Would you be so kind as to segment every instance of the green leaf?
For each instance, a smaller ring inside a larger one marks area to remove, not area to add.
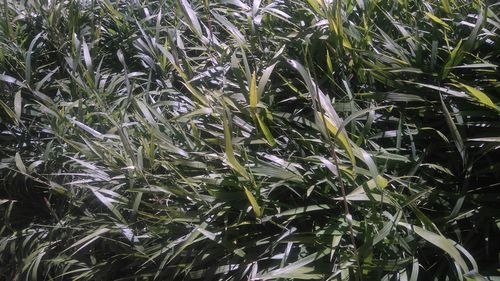
[[[69,247],[66,250],[76,247],[82,244],[85,244],[82,246],[77,250],[72,254],[74,254],[84,247],[89,244],[101,235],[106,233],[110,231],[110,229],[105,227],[101,228],[96,230],[74,243]]]
[[[27,172],[26,166],[24,164],[19,153],[20,152],[16,152],[15,157],[15,162],[16,166],[19,170],[21,172],[24,174],[28,173]]]
[[[22,82],[11,76],[3,74],[0,74],[0,81],[6,82],[6,83],[10,84],[14,84],[21,87],[25,88],[26,86],[26,85],[22,83]]]
[[[454,48],[452,52],[451,52],[448,60],[443,67],[442,79],[443,79],[447,78],[452,68],[459,64],[462,60],[464,55],[464,49],[463,51],[462,41],[459,41]]]
[[[38,40],[43,34],[42,32],[41,32],[37,34],[31,42],[29,46],[27,53],[26,51],[25,62],[25,75],[26,83],[27,85],[31,85],[31,77],[32,73],[31,62],[31,57],[33,53],[33,50]]]
[[[468,139],[468,141],[479,142],[496,142],[500,143],[500,137],[485,137],[481,138],[474,138]]]
[[[21,121],[22,107],[22,102],[21,91],[17,91],[14,98],[14,110],[16,117],[19,122]]]
[[[101,139],[105,139],[104,138],[103,134],[92,128],[87,125],[84,124],[76,120],[71,120],[71,122],[78,126],[80,128],[87,132],[93,136],[97,138],[103,140]]]
[[[460,254],[460,253],[454,245],[456,244],[453,240],[448,239],[443,236],[414,225],[410,226],[411,225],[406,225],[408,229],[415,231],[415,233],[430,243],[438,247],[447,253],[454,261],[458,263],[458,264],[463,271],[468,273],[469,269],[465,261]]]
[[[199,36],[203,35],[200,23],[198,17],[196,13],[193,9],[188,1],[184,0],[180,0],[180,4],[184,13],[188,16],[190,28]]]
[[[264,70],[262,75],[259,81],[257,89],[257,95],[259,101],[261,99],[265,89],[266,84],[267,84],[272,73],[277,63],[275,63],[271,65]]]
[[[454,140],[455,145],[457,149],[463,160],[465,159],[466,148],[463,141],[462,137],[455,123],[452,118],[448,109],[445,104],[443,99],[441,95],[441,103],[446,122],[449,128]]]
[[[1,100],[0,101],[0,105],[8,116],[18,124],[20,123],[20,121],[17,117],[16,113],[6,104]]]
[[[281,212],[272,216],[269,216],[263,219],[264,221],[272,218],[275,217],[277,218],[285,216],[295,216],[301,214],[317,211],[325,210],[329,210],[333,208],[329,205],[325,204],[321,204],[317,205],[312,205],[290,209]]]
[[[215,12],[212,12],[212,14],[217,21],[222,27],[228,31],[231,36],[236,40],[239,46],[245,46],[246,42],[245,38],[242,33],[241,33],[237,27],[227,20],[227,18]]]
[[[294,274],[304,273],[303,270],[305,266],[313,262],[322,258],[330,252],[329,249],[324,249],[326,250],[316,252],[305,257],[282,268],[277,269],[265,274],[258,276],[258,279],[266,280],[279,278],[281,277],[288,276],[288,278],[298,277],[293,275]],[[305,277],[309,278],[314,276],[305,275],[299,278]],[[309,274],[310,269],[306,270]]]

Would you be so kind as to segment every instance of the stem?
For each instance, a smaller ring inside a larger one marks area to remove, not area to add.
[[[326,133],[325,137],[329,145],[330,149],[330,154],[334,161],[334,163],[338,175],[338,179],[343,199],[344,209],[346,220],[348,224],[350,239],[353,246],[353,251],[358,269],[356,273],[356,281],[363,281],[362,274],[362,270],[361,265],[359,261],[358,253],[355,241],[354,233],[352,223],[352,216],[350,212],[347,200],[344,182],[343,182],[341,173],[339,165],[338,157],[335,150],[335,139],[332,140],[327,128],[325,115],[323,107],[321,105],[321,101],[318,96],[318,85],[314,82],[315,89],[315,93],[313,93],[313,101],[316,99],[316,106],[313,102],[313,107],[316,107],[319,111],[322,117],[323,123],[323,128]],[[307,68],[309,69],[310,61],[312,60],[311,53],[306,50],[308,60],[307,58],[306,62],[308,66]],[[314,81],[318,81],[314,68],[312,68],[312,74],[314,78]]]
[[[346,196],[345,187],[341,176],[341,172],[339,167],[338,158],[335,149],[333,145],[334,144],[331,140],[331,138],[327,138],[331,141],[330,154],[334,160],[334,164],[336,168],[337,172],[339,176],[339,184],[341,191],[343,199],[344,209],[346,216],[346,220],[348,224],[351,242],[353,246],[353,250],[358,268],[358,271],[356,276],[358,280],[362,281],[362,277],[361,272],[362,272],[361,265],[359,259],[356,245],[355,241],[353,228],[352,223],[352,216],[350,212]]]

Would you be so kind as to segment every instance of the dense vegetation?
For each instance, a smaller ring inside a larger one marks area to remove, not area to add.
[[[440,0],[266,0],[150,0],[116,1],[106,0],[26,1],[2,0],[0,11],[0,210],[0,280],[290,280],[487,280],[499,274],[500,226],[500,106],[500,4],[490,1]]]

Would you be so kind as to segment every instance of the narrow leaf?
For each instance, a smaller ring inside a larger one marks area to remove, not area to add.
[[[440,248],[450,255],[450,257],[458,263],[460,267],[464,272],[468,272],[469,269],[465,261],[460,254],[460,253],[454,245],[455,243],[441,235],[435,233],[424,229],[420,227],[414,225],[409,227],[418,235],[430,243]]]
[[[259,125],[259,126],[265,137],[270,146],[275,146],[276,144],[276,142],[272,134],[267,126],[262,119],[257,113],[255,116],[258,121]]]
[[[430,18],[433,21],[439,24],[444,27],[448,30],[451,30],[451,27],[446,23],[442,20],[436,16],[429,12],[425,12],[426,16]]]
[[[326,255],[330,252],[329,249],[325,249],[327,250],[320,251],[307,256],[295,262],[290,264],[285,267],[274,270],[268,273],[258,277],[258,279],[266,280],[273,279],[274,279],[285,274],[290,274],[299,271],[307,265],[315,261],[320,259]]]
[[[17,91],[14,98],[14,111],[17,118],[20,122],[22,110],[22,102],[21,91]]]
[[[258,84],[257,91],[258,100],[260,100],[261,99],[264,92],[265,87],[269,80],[270,76],[272,73],[277,63],[275,63],[265,69],[260,79]]]
[[[495,105],[489,97],[483,92],[473,87],[469,86],[465,84],[460,83],[461,86],[463,87],[474,97],[482,104],[486,106],[494,109],[500,112],[500,111],[499,107]]]
[[[352,164],[355,165],[356,162],[352,148],[345,134],[341,133],[338,134],[339,131],[337,127],[334,123],[329,117],[323,118],[323,115],[318,112],[316,112],[316,113],[318,117],[321,121],[325,121],[328,131],[339,140],[341,145],[346,151],[347,152]]]
[[[244,190],[248,200],[249,201],[256,216],[256,217],[260,218],[262,215],[261,208],[252,193],[245,187]]]
[[[251,79],[249,89],[249,96],[250,106],[251,110],[255,110],[256,107],[259,101],[258,100],[258,96],[256,86],[256,72],[254,71],[251,77]]]
[[[228,116],[225,114],[223,114],[223,119],[224,133],[225,143],[226,157],[229,165],[240,174],[240,175],[249,180],[250,176],[245,169],[237,160],[235,157],[232,144],[231,132],[230,131],[228,121]]]
[[[23,162],[19,153],[20,152],[16,152],[15,157],[15,162],[16,166],[19,170],[20,171],[25,174],[27,173],[27,171],[26,167]]]

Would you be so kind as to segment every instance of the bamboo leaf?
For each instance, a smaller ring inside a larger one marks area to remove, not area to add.
[[[453,139],[458,151],[464,161],[465,158],[465,146],[461,135],[451,116],[449,111],[446,106],[443,100],[442,95],[441,98],[441,103],[446,122],[448,126],[453,137]]]
[[[250,203],[254,212],[256,217],[259,218],[262,216],[262,211],[257,201],[251,192],[245,186],[244,190],[248,200]]]
[[[108,228],[103,227],[103,228],[98,229],[95,231],[82,238],[76,242],[74,243],[68,248],[66,250],[76,247],[82,244],[86,243],[90,241],[93,241],[93,239],[110,231],[110,229]]]
[[[16,166],[19,170],[21,172],[24,174],[28,173],[27,172],[26,166],[24,164],[19,153],[20,152],[16,152],[15,157],[15,162]]]
[[[264,70],[258,84],[257,91],[257,99],[259,100],[261,99],[265,89],[266,84],[267,84],[272,73],[277,63],[275,63],[271,65]]]
[[[228,118],[227,114],[223,114],[223,120],[224,134],[225,144],[226,158],[228,162],[229,165],[237,172],[246,179],[250,181],[250,176],[245,169],[237,160],[235,157],[232,143],[231,132],[229,128]]]
[[[250,108],[252,111],[256,111],[255,110],[259,101],[256,86],[256,73],[255,70],[252,74],[249,89],[249,94]]]
[[[337,127],[331,119],[327,117],[325,118],[318,112],[316,112],[317,117],[322,121],[326,122],[326,126],[328,131],[334,136],[337,136],[337,138],[340,142],[341,146],[345,149],[348,154],[350,161],[354,166],[356,162],[352,148],[345,134],[339,133],[339,131]]]
[[[29,46],[28,50],[25,57],[25,75],[26,83],[27,85],[31,85],[31,81],[32,69],[31,65],[32,61],[31,62],[31,57],[33,53],[33,50],[39,38],[44,34],[41,32],[37,34],[31,42]]]
[[[326,250],[316,252],[305,257],[301,259],[282,268],[277,269],[263,275],[259,276],[258,275],[258,279],[266,280],[279,278],[283,276],[290,276],[290,274],[299,273],[307,265],[326,256],[329,252],[328,248]],[[304,276],[309,277],[308,274]]]
[[[259,126],[265,137],[270,146],[275,146],[276,144],[276,142],[272,134],[267,126],[262,119],[257,113],[255,116],[258,122]]]
[[[425,12],[426,16],[430,18],[433,21],[444,27],[448,30],[451,30],[451,27],[446,23],[438,17],[429,12]]]
[[[315,12],[322,16],[324,15],[321,5],[319,0],[307,0],[308,4],[312,7]]]
[[[492,100],[483,92],[473,87],[460,83],[460,85],[466,89],[470,94],[482,104],[488,107],[496,110],[500,113],[500,108],[492,102]]]
[[[22,108],[22,102],[21,91],[17,91],[14,98],[14,110],[16,117],[20,123],[21,120]]]
[[[399,223],[414,231],[418,235],[430,243],[438,247],[444,251],[456,262],[457,262],[460,267],[464,273],[470,271],[465,261],[460,254],[460,253],[454,245],[456,243],[451,240],[444,237],[443,236],[414,225],[410,225]]]
[[[188,17],[190,25],[190,26],[195,33],[199,35],[197,36],[201,36],[203,35],[200,23],[196,13],[193,9],[188,1],[184,0],[180,0],[180,4],[183,10]]]

